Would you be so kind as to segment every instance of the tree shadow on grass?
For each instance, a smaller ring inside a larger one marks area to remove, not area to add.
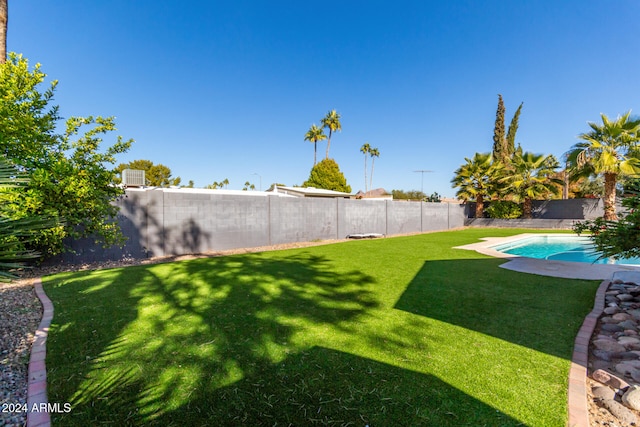
[[[254,373],[226,386],[204,385],[194,390],[188,401],[179,406],[149,414],[126,412],[132,406],[127,402],[98,399],[93,401],[91,410],[101,415],[100,421],[131,425],[179,426],[184,425],[228,426],[306,426],[311,425],[358,426],[476,426],[480,425],[515,426],[523,424],[432,376],[414,372],[346,353],[321,347],[311,347],[292,355],[277,364],[263,362]],[[128,383],[126,395],[133,395],[142,384]],[[64,425],[78,424],[74,418]]]
[[[329,260],[306,253],[299,253],[286,257],[272,257],[256,254],[197,260],[152,266],[142,266],[71,275],[62,275],[55,281],[45,281],[45,289],[54,303],[55,313],[48,345],[49,394],[51,402],[72,402],[72,413],[54,415],[54,422],[60,425],[89,425],[108,420],[118,423],[139,423],[169,413],[175,413],[175,425],[212,425],[205,414],[188,410],[195,398],[204,400],[199,412],[217,403],[208,396],[247,378],[260,378],[276,364],[286,365],[286,360],[304,350],[306,346],[294,341],[295,335],[311,325],[315,327],[351,320],[378,305],[373,292],[373,278],[358,271],[334,271]],[[194,417],[188,422],[178,422],[185,412]],[[286,393],[276,387],[272,392]]]
[[[462,327],[562,358],[570,359],[576,334],[585,317],[591,309],[598,282],[594,281],[561,279],[518,272],[497,268],[505,260],[493,259],[464,259],[460,260],[448,260],[426,261],[397,302],[395,308]]]
[[[374,279],[360,271],[340,269],[341,264],[309,251],[283,255],[252,254],[62,276],[44,285],[56,308],[48,345],[49,395],[51,402],[72,402],[73,408],[70,414],[53,414],[56,425],[244,425],[519,425],[518,421],[435,377],[411,370],[411,359],[401,368],[390,364],[399,357],[425,358],[430,345],[439,345],[426,337],[433,318],[562,357],[569,357],[575,332],[565,332],[583,321],[582,308],[590,306],[596,282],[560,280],[496,269],[501,260],[426,261],[394,308],[419,315],[394,319],[398,324],[372,323],[372,318],[386,311]],[[356,355],[328,349],[343,344]],[[371,360],[382,355],[388,363]]]

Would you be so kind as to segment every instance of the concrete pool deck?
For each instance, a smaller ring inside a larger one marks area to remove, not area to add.
[[[484,237],[482,242],[456,247],[456,249],[474,250],[482,254],[498,258],[503,258],[507,261],[499,267],[515,271],[548,276],[566,278],[593,280],[610,280],[614,273],[622,271],[640,272],[640,266],[612,264],[594,264],[578,262],[557,261],[529,258],[504,253],[491,248],[494,246],[511,242],[530,237],[550,235],[548,236],[575,236],[575,234],[564,233],[544,234],[536,233],[525,233],[508,237]]]

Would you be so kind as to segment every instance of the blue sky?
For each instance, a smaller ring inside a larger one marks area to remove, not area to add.
[[[193,179],[197,188],[227,178],[231,188],[240,189],[247,180],[265,189],[273,182],[295,185],[305,181],[313,164],[313,144],[304,141],[305,132],[332,108],[340,112],[343,130],[332,138],[330,156],[338,162],[354,192],[364,188],[364,158],[358,149],[366,142],[380,150],[373,178],[373,188],[434,191],[446,196],[455,195],[450,183],[455,169],[476,152],[490,152],[498,94],[503,94],[508,123],[520,103],[524,101],[517,141],[528,151],[562,156],[588,128],[587,121],[600,121],[600,112],[614,117],[631,109],[640,115],[640,64],[638,26],[640,4],[637,0],[595,1],[403,1],[351,0],[333,3],[310,1],[153,1],[9,0],[8,50],[21,53],[59,83],[55,98],[64,117],[79,115],[117,116],[118,134],[137,140],[120,162],[143,159],[166,165],[185,183]],[[317,155],[322,159],[326,145],[320,142]],[[414,170],[433,170],[423,176]]]

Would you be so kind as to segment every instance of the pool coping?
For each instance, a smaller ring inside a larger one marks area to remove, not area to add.
[[[594,264],[579,262],[549,260],[529,258],[497,251],[493,246],[508,243],[526,238],[540,236],[575,237],[575,234],[565,233],[524,233],[507,237],[483,237],[481,242],[455,247],[455,249],[474,250],[481,254],[497,258],[502,258],[506,260],[500,267],[514,271],[563,278],[594,280],[609,280],[615,272],[624,271],[640,272],[640,266],[609,264]]]

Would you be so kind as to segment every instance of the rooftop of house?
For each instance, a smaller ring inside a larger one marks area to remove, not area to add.
[[[334,191],[332,190],[320,189],[312,187],[295,187],[279,186],[277,185],[268,191],[273,193],[284,194],[290,195],[298,197],[318,197],[341,198],[349,198],[352,196],[350,193]]]

